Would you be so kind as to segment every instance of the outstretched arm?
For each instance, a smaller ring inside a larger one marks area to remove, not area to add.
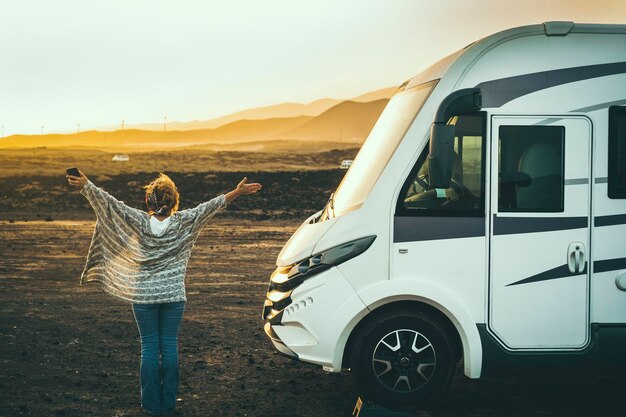
[[[263,187],[258,183],[247,184],[247,178],[244,178],[237,186],[236,188],[229,192],[221,195],[203,203],[191,209],[184,210],[180,213],[185,217],[193,221],[194,229],[198,231],[216,214],[223,209],[236,198],[243,195],[253,194],[259,191]]]
[[[128,220],[135,217],[139,211],[128,206],[100,188],[96,186],[87,178],[83,172],[79,170],[80,177],[65,175],[70,185],[75,188],[80,189],[81,194],[88,200],[99,219],[111,219],[118,216]]]

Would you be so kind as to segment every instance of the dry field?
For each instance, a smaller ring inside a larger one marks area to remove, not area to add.
[[[303,219],[323,208],[331,192],[337,187],[345,172],[338,170],[311,171],[275,172],[209,172],[191,173],[167,172],[177,185],[181,197],[180,209],[192,207],[212,197],[231,190],[246,175],[250,181],[257,181],[263,184],[263,190],[253,197],[236,199],[223,215],[230,218],[241,218],[258,220],[277,219]],[[86,199],[75,190],[69,188],[64,176],[9,177],[0,178],[0,220],[27,220],[92,219],[92,211]],[[108,176],[90,175],[91,180],[117,198],[136,208],[145,210],[145,192],[142,187],[157,176],[157,172],[150,173],[126,174]]]
[[[139,342],[130,307],[106,295],[95,285],[80,287],[78,283],[93,228],[93,221],[19,221],[12,223],[0,220],[0,347],[0,416],[139,417]],[[177,416],[209,416],[346,417],[350,415],[356,396],[349,373],[326,374],[318,367],[294,361],[275,352],[263,334],[260,313],[268,278],[280,248],[299,223],[285,220],[257,221],[219,218],[205,228],[196,244],[188,269],[188,304],[180,336],[181,382]],[[473,381],[457,374],[447,397],[439,406],[415,412],[417,416],[447,417],[468,416],[483,417],[624,416],[622,400],[624,380],[575,378],[504,378]]]
[[[93,230],[93,222],[0,222],[0,251],[3,255],[0,271],[2,287],[0,306],[0,342],[2,347],[0,375],[0,416],[139,416],[139,341],[130,306],[105,295],[96,285],[80,287],[78,281]],[[324,376],[320,369],[296,363],[274,352],[263,334],[260,314],[267,281],[280,246],[294,229],[293,223],[220,221],[207,226],[197,243],[188,271],[188,304],[180,336],[181,380],[179,410],[181,416],[330,415],[347,415],[354,396],[347,375]],[[307,404],[300,401],[302,395],[311,395],[311,386],[326,399]]]
[[[280,248],[305,217],[322,208],[330,192],[336,188],[344,173],[335,167],[339,160],[353,157],[340,152],[299,156],[307,167],[288,170],[269,169],[270,159],[235,153],[152,154],[130,157],[137,165],[111,164],[109,154],[92,151],[0,151],[0,282],[0,416],[139,417],[139,342],[130,307],[106,295],[95,285],[80,287],[78,283],[94,226],[93,214],[83,197],[69,190],[62,175],[65,166],[80,165],[95,183],[132,206],[143,208],[142,186],[161,170],[170,173],[181,193],[181,208],[187,208],[229,189],[244,175],[264,185],[262,192],[252,197],[238,199],[205,228],[196,244],[187,275],[189,300],[180,336],[181,379],[178,416],[217,416],[338,417],[351,415],[356,396],[349,373],[326,374],[318,367],[298,362],[277,354],[263,333],[260,314],[269,276]],[[439,405],[415,413],[419,416],[447,417],[460,416],[488,417],[626,416],[621,399],[625,380],[580,377],[468,380],[458,372],[447,398]],[[274,154],[274,164],[291,167],[288,154]]]

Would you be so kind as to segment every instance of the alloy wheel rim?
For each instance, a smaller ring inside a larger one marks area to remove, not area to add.
[[[432,377],[436,366],[436,356],[435,351],[429,339],[417,331],[409,329],[399,329],[390,332],[379,340],[372,355],[372,369],[379,383],[391,391],[401,393],[410,393],[418,390],[428,383]]]

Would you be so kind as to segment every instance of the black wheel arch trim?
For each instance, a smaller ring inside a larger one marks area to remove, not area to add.
[[[345,369],[349,369],[353,358],[351,356],[355,340],[360,332],[367,324],[381,315],[388,314],[395,309],[412,308],[416,308],[416,311],[422,311],[427,314],[431,314],[434,318],[439,320],[454,340],[453,352],[456,362],[463,356],[463,345],[458,331],[448,316],[432,305],[416,300],[395,300],[377,307],[361,318],[351,331],[345,345],[342,360],[341,367]]]

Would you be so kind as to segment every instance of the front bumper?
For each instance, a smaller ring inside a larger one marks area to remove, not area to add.
[[[266,334],[276,349],[281,353],[294,358],[298,358],[298,355],[286,346],[274,331],[270,322],[266,322],[264,326],[264,330]]]
[[[294,288],[285,288],[281,283],[280,268],[273,274],[263,311],[263,317],[266,322],[264,328],[265,332],[274,346],[279,352],[306,362],[321,365],[325,370],[336,372],[341,370],[344,349],[349,335],[356,324],[366,313],[367,309],[363,303],[336,267],[330,267],[320,272],[310,279],[304,280]]]

